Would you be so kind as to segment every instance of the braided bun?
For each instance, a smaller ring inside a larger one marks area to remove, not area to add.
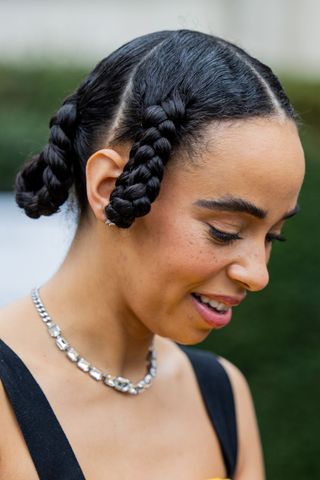
[[[136,218],[146,215],[151,210],[151,204],[158,196],[164,172],[164,168],[170,157],[173,145],[177,143],[178,137],[177,129],[184,119],[185,113],[185,105],[177,94],[174,98],[165,100],[159,105],[148,106],[143,113],[142,122],[142,130],[139,136],[139,140],[132,147],[129,160],[125,167],[123,172],[118,178],[110,197],[110,202],[106,208],[106,213],[108,220],[123,228],[129,228]]]
[[[65,202],[68,197],[68,193],[73,181],[73,150],[72,141],[74,133],[77,114],[76,110],[76,106],[74,102],[66,101],[53,117],[50,122],[50,135],[48,143],[44,148],[41,153],[33,157],[18,174],[16,178],[16,202],[25,212],[30,218],[37,218],[43,215],[50,215],[58,211],[60,206]]]

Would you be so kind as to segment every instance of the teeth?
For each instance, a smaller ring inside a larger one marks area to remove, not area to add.
[[[205,303],[210,303],[210,299],[208,297],[204,296],[200,296],[201,300]]]
[[[228,310],[229,308],[228,306],[224,304],[208,298],[208,297],[200,295],[199,296],[199,297],[202,303],[204,303],[208,304],[213,308],[214,308],[219,311],[224,312]]]

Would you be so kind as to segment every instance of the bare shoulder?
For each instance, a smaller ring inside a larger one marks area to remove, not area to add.
[[[26,318],[32,310],[32,305],[30,300],[27,296],[20,299],[1,308],[0,309],[0,338],[5,341],[9,338],[15,338],[19,335],[19,331],[23,330],[23,326]]]
[[[235,395],[237,398],[238,396],[241,402],[243,395],[251,400],[252,400],[251,394],[248,383],[244,375],[238,367],[224,357],[218,356],[218,361],[222,364],[228,375]]]
[[[224,368],[229,377],[234,395],[238,430],[238,459],[235,480],[264,480],[265,478],[263,455],[260,437],[255,410],[254,404],[251,392],[247,381],[240,369],[228,360],[219,356],[218,359]]]
[[[8,438],[8,433],[9,423],[10,411],[9,403],[5,389],[1,379],[0,380],[0,422],[1,426],[0,445],[0,464],[3,451],[3,448],[5,444],[5,439]]]
[[[7,451],[8,439],[12,438],[11,431],[11,415],[9,403],[7,396],[1,376],[0,377],[0,423],[1,427],[0,442],[0,475],[4,475],[5,467],[5,460],[7,456]],[[13,304],[0,309],[0,339],[7,341],[7,337],[11,337],[7,334],[10,330],[11,321],[14,319],[14,312],[16,308],[15,304]]]
[[[19,338],[24,335],[22,326],[24,322],[24,313],[28,304],[27,299],[24,298],[4,307],[0,308],[0,339],[7,343],[11,348],[15,349],[15,346],[19,344]],[[4,425],[3,421],[3,417],[7,412],[7,408],[8,402],[4,387],[0,376],[0,422],[1,426]],[[1,436],[0,441],[1,443]]]
[[[24,319],[24,313],[26,309],[27,305],[27,299],[23,298],[1,308],[0,309],[0,339],[12,346],[16,343],[15,339],[19,338],[20,325],[23,325]],[[2,406],[7,402],[4,388],[0,377],[0,416],[3,412]]]
[[[20,299],[1,308],[0,309],[0,338],[14,350],[20,350],[20,346],[23,342],[23,338],[25,338],[26,320],[31,309],[29,299],[26,297]],[[0,375],[0,423],[1,427],[0,442],[0,478],[10,478],[5,476],[7,460],[10,457],[9,452],[15,451],[14,443],[17,439],[17,434],[21,436],[16,424],[16,420],[2,380]]]
[[[30,471],[33,473],[33,465],[27,453],[27,448],[21,431],[18,425],[16,417],[3,383],[0,376],[0,423],[1,427],[0,432],[0,479],[8,479],[37,478],[30,475],[25,473]]]
[[[7,419],[8,417],[6,409],[6,396],[4,388],[0,377],[0,422],[1,426],[0,443],[0,473],[2,476],[4,468],[5,448],[5,439],[7,436]]]

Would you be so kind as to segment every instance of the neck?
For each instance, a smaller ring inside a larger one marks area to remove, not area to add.
[[[112,251],[112,246],[106,254],[105,240],[99,244],[92,230],[88,227],[77,232],[65,260],[54,276],[44,285],[40,289],[40,295],[45,307],[55,323],[59,324],[63,335],[74,348],[92,364],[104,371],[108,371],[114,375],[122,375],[138,379],[144,371],[149,347],[153,340],[153,334],[143,325],[126,304],[123,289],[117,284],[116,271],[116,257]]]

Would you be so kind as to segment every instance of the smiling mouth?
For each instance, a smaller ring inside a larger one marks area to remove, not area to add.
[[[227,313],[227,312],[230,308],[229,306],[221,302],[215,301],[217,300],[209,299],[208,297],[195,293],[190,294],[199,302],[201,303],[213,311],[217,313],[222,315]]]

